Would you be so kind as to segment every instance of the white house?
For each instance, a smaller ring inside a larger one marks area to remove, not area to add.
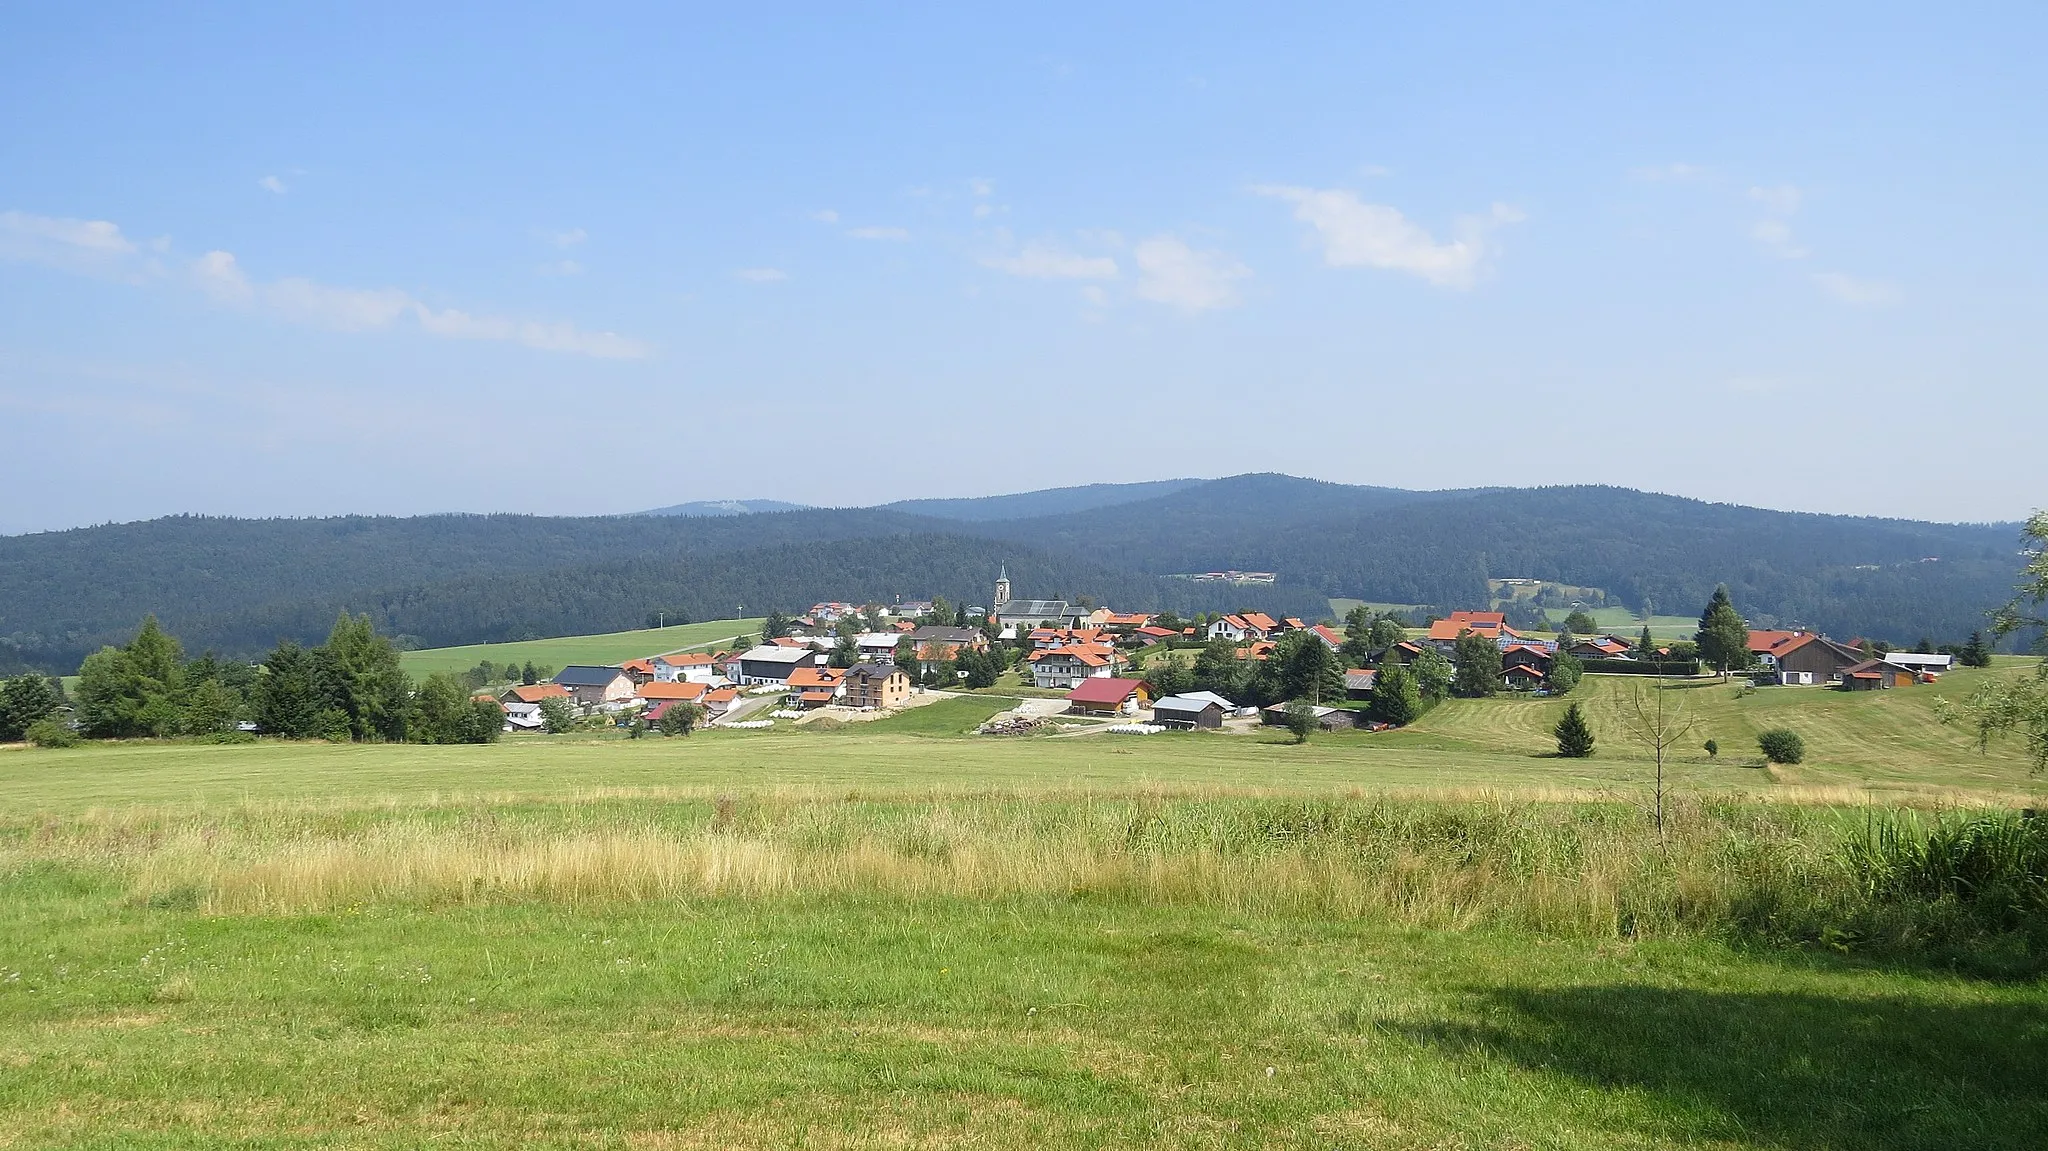
[[[672,653],[655,657],[650,661],[656,680],[660,682],[693,682],[714,683],[722,676],[714,656],[707,653]]]
[[[1085,679],[1111,677],[1114,673],[1110,657],[1085,648],[1071,647],[1033,653],[1030,660],[1034,686],[1044,689],[1072,689]]]
[[[892,663],[897,644],[904,636],[898,633],[863,633],[854,638],[861,662]]]

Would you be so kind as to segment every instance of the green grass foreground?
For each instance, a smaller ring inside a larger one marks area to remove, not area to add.
[[[1603,747],[1589,762],[1545,755],[1558,701],[1455,701],[1409,732],[1288,741],[1284,735],[965,737],[1001,700],[944,700],[876,723],[660,738],[523,737],[484,747],[136,744],[0,752],[0,1148],[472,1148],[1021,1147],[2037,1148],[2048,1144],[2048,993],[2039,895],[2001,889],[1973,902],[1925,889],[1926,869],[1882,877],[1857,863],[1872,825],[1909,829],[2037,802],[2043,788],[2009,747],[1980,754],[1961,731],[1932,724],[1931,695],[1686,688],[1725,746],[1758,726],[1800,725],[1810,762],[1777,772],[1692,754],[1674,767],[1678,797],[1663,835],[1644,816],[1646,764],[1607,729],[1628,685],[1600,677],[1582,695]]]

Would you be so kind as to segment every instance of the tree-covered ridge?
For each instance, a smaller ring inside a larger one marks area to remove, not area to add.
[[[1799,625],[1904,644],[1923,634],[1954,640],[1986,626],[1986,613],[2007,599],[2019,537],[2016,525],[1951,525],[1766,511],[1603,487],[1427,492],[1347,486],[1271,474],[1200,482],[1140,501],[1035,519],[947,521],[882,509],[816,509],[724,517],[605,517],[453,516],[259,520],[186,517],[0,539],[0,675],[25,667],[65,672],[151,611],[191,642],[229,654],[257,655],[282,637],[315,642],[339,610],[369,611],[380,628],[437,645],[626,629],[657,608],[719,619],[744,602],[755,611],[796,610],[819,599],[948,598],[985,605],[994,571],[1007,561],[1020,595],[1095,599],[1130,610],[1255,608],[1320,619],[1328,596],[1468,609],[1489,602],[1488,578],[1525,577],[1602,590],[1632,608],[1691,613],[1724,584],[1754,625]],[[1280,585],[1264,589],[1202,587],[1161,576],[1230,569],[1279,571]]]

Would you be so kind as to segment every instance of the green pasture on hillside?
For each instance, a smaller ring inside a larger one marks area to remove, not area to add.
[[[413,676],[468,670],[487,658],[495,664],[531,662],[557,669],[572,664],[607,665],[689,648],[716,646],[738,635],[759,635],[764,618],[712,621],[614,633],[415,650],[402,653],[401,664]]]

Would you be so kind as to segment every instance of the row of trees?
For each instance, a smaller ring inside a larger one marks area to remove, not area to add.
[[[368,616],[341,614],[325,642],[310,649],[286,640],[257,665],[217,660],[211,653],[187,661],[178,642],[148,616],[130,643],[94,652],[81,667],[75,707],[78,732],[89,738],[130,738],[154,736],[233,737],[247,723],[260,733],[300,739],[437,743],[479,743],[495,741],[503,726],[503,711],[494,701],[475,699],[463,677],[438,672],[416,683],[400,668],[398,650],[389,637],[378,635]]]

